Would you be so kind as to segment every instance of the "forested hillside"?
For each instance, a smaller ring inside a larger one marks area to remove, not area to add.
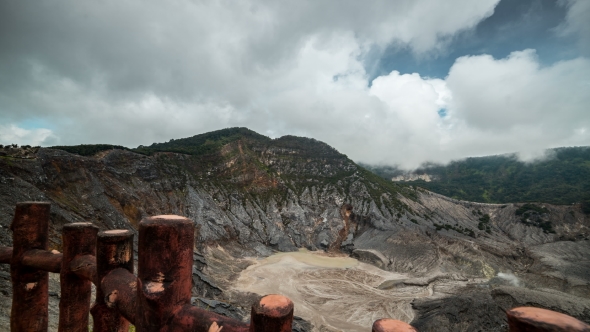
[[[547,159],[530,163],[524,163],[520,161],[513,155],[506,155],[471,158],[452,162],[446,166],[431,164],[425,166],[412,173],[419,174],[429,174],[434,180],[430,182],[419,180],[404,182],[414,185],[457,199],[480,202],[493,203],[526,202],[544,202],[556,204],[569,204],[582,202],[590,200],[590,147],[570,147],[549,150]],[[404,173],[392,167],[369,167],[372,171],[381,176],[389,179]]]

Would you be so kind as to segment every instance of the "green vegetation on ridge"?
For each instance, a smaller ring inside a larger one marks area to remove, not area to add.
[[[197,135],[188,138],[178,139],[172,139],[168,142],[164,143],[154,143],[149,146],[140,146],[132,151],[148,155],[151,155],[156,152],[171,152],[195,155],[203,155],[216,152],[222,147],[227,144],[242,139],[251,139],[263,141],[267,141],[271,139],[246,128],[238,127],[234,127],[215,131]]]
[[[171,176],[181,179],[187,179],[181,174],[186,174],[197,182],[208,183],[231,192],[236,190],[257,201],[264,201],[272,197],[280,200],[288,196],[288,190],[299,196],[312,187],[333,190],[348,199],[354,199],[356,183],[362,183],[370,199],[383,204],[395,215],[404,210],[410,211],[409,207],[400,201],[396,194],[401,194],[411,199],[417,199],[417,192],[407,186],[403,186],[384,179],[357,165],[346,156],[327,144],[314,139],[289,135],[274,139],[259,134],[246,128],[228,128],[181,139],[173,139],[164,143],[157,143],[132,149],[109,145],[85,145],[61,147],[55,147],[72,153],[89,156],[101,151],[113,149],[123,149],[150,156],[159,153],[157,160],[161,167],[160,176]]]
[[[83,156],[91,156],[99,152],[116,149],[123,150],[130,150],[130,149],[119,145],[101,144],[81,144],[83,145],[65,146],[53,146],[49,148],[62,150],[70,153],[77,154]]]
[[[430,182],[420,180],[404,182],[408,184],[415,185],[456,199],[488,203],[530,202],[543,202],[555,204],[569,204],[582,202],[590,213],[590,147],[572,147],[549,150],[549,158],[531,163],[522,162],[512,155],[492,156],[466,159],[452,162],[445,166],[429,164],[415,171],[415,174],[428,174],[434,179]],[[372,171],[387,179],[403,173],[393,167],[370,167]]]

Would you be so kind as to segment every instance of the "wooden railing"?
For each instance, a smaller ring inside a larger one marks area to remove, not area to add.
[[[62,233],[63,253],[48,250],[49,218],[50,204],[43,202],[25,202],[17,204],[11,228],[13,235],[13,247],[0,247],[0,264],[10,264],[13,293],[10,325],[12,332],[45,332],[48,328],[48,272],[59,273],[61,291],[58,332],[88,332],[88,312],[93,316],[93,332],[127,332],[130,324],[135,325],[137,331],[238,332],[291,332],[294,306],[290,299],[281,295],[272,294],[261,297],[252,307],[250,323],[241,322],[191,305],[192,273],[195,223],[184,217],[173,215],[163,215],[146,218],[139,223],[138,270],[134,275],[133,232],[126,230],[108,230],[100,232],[92,223],[76,223],[64,225]],[[540,308],[521,307],[507,311],[509,331],[590,331],[589,325],[569,316]],[[417,331],[407,323],[391,319],[380,319],[373,323],[372,332]],[[91,283],[96,284],[96,299],[91,308]]]

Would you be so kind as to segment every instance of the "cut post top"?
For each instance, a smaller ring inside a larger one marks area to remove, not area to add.
[[[193,225],[193,221],[185,217],[176,215],[156,215],[158,216],[153,216],[145,218],[140,222],[140,227],[149,227],[153,226],[157,227],[172,224],[188,224]]]
[[[509,320],[515,320],[520,323],[524,323],[528,325],[541,325],[545,326],[550,325],[554,327],[569,331],[590,331],[590,326],[575,318],[565,314],[545,309],[533,307],[517,307],[507,311],[507,315]]]
[[[408,324],[402,321],[391,319],[380,319],[375,321],[373,325],[372,331],[375,332],[418,332],[415,328]]]

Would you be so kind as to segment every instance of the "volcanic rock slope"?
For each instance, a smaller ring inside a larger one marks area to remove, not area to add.
[[[267,256],[273,251],[292,251],[298,248],[348,253],[383,269],[413,274],[422,283],[435,283],[437,279],[493,278],[500,272],[517,274],[521,283],[536,289],[549,288],[562,295],[590,298],[590,227],[590,221],[577,206],[556,206],[544,204],[486,204],[458,201],[420,189],[395,184],[372,174],[326,144],[312,139],[290,136],[272,139],[243,128],[233,128],[136,149],[102,151],[90,156],[82,156],[55,149],[41,148],[29,158],[0,156],[0,245],[11,245],[10,225],[16,203],[22,201],[51,201],[51,249],[61,250],[61,227],[67,223],[89,221],[104,229],[124,228],[135,231],[142,217],[160,214],[178,214],[193,219],[197,226],[197,277],[206,284],[197,290],[204,295],[222,297],[225,280],[236,276],[230,273],[219,278],[225,268],[215,269],[215,256],[211,248],[222,247],[230,256]],[[432,312],[432,307],[441,308],[421,301],[414,308],[423,313],[420,327],[426,331],[434,321],[440,327],[442,316],[450,327],[462,320],[460,312]],[[501,295],[503,303],[528,304],[508,288]],[[9,285],[7,266],[2,266],[0,282]],[[590,306],[578,310],[578,317],[587,320],[590,314]],[[227,270],[239,272],[240,268],[232,265]],[[465,293],[455,300],[464,303]]]

